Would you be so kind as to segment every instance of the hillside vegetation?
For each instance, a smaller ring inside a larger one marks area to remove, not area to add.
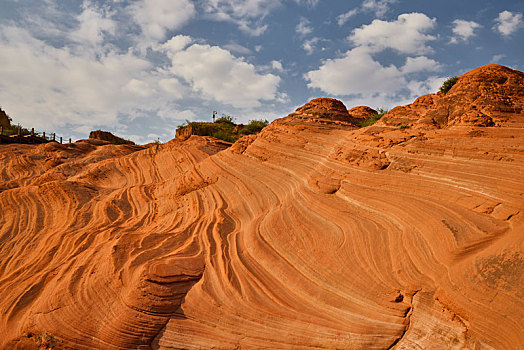
[[[233,143],[242,137],[242,136],[259,133],[263,128],[270,123],[266,120],[252,120],[246,125],[233,123],[233,117],[227,116],[222,116],[213,123],[207,122],[191,122],[187,121],[183,124],[177,127],[177,136],[187,136],[191,135],[210,136],[222,140]]]

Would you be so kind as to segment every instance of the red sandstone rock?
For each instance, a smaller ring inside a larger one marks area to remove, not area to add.
[[[524,182],[524,126],[517,121],[524,117],[522,111],[505,114],[483,102],[459,115],[438,126],[457,121],[457,126],[437,128],[419,123],[419,128],[399,129],[384,125],[358,129],[342,124],[297,121],[293,115],[273,123],[256,136],[249,136],[231,147],[208,137],[191,136],[185,142],[175,139],[159,149],[109,144],[94,140],[80,141],[73,148],[62,145],[0,145],[0,348],[31,348],[37,337],[55,340],[58,348],[87,349],[252,349],[389,349],[524,349],[522,277],[524,273]],[[440,110],[443,96],[429,95],[418,99],[397,117],[420,122],[416,111]],[[476,126],[485,114],[498,124],[504,117],[512,127]],[[462,91],[460,86],[446,94],[450,106],[456,105],[450,97]],[[518,106],[517,92],[508,88],[513,106]]]
[[[418,98],[413,104],[392,109],[376,125],[383,125],[398,126],[402,124],[411,124],[415,126],[424,128],[430,125],[441,127],[456,125],[499,126],[520,126],[524,125],[522,114],[524,106],[524,73],[502,66],[493,64],[478,68],[460,76],[456,84],[445,94],[440,93],[427,95]]]
[[[294,113],[289,115],[293,117],[309,118],[320,119],[324,119],[334,121],[351,122],[350,116],[346,108],[342,102],[338,100],[331,98],[326,98],[317,98],[310,101],[303,106],[297,109]]]
[[[354,122],[358,123],[363,121],[372,117],[372,116],[377,114],[377,111],[367,106],[358,106],[350,109],[348,112],[353,120]]]

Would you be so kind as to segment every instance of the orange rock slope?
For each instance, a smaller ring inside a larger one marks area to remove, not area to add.
[[[463,75],[449,93],[423,97],[431,102],[395,108],[377,124],[360,130],[340,118],[343,108],[321,100],[271,124],[258,135],[243,138],[231,147],[212,138],[193,136],[185,140],[176,139],[160,147],[117,146],[94,140],[80,141],[69,147],[62,145],[1,145],[0,159],[0,348],[35,348],[40,344],[53,344],[55,348],[152,349],[318,348],[371,349],[524,349],[524,215],[524,154],[523,73],[496,66],[487,66]],[[428,122],[442,108],[469,114],[474,106],[494,123],[463,123],[459,112]],[[483,74],[506,76],[484,86]],[[511,100],[512,110],[492,103]],[[397,124],[409,123],[413,126],[398,128]]]

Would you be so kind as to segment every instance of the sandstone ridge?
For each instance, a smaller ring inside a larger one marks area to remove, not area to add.
[[[430,127],[444,127],[458,125],[485,126],[523,126],[522,112],[524,107],[524,73],[500,65],[490,64],[473,70],[460,76],[457,82],[446,94],[440,93],[421,96],[412,104],[392,109],[378,124],[397,126],[402,124],[425,128]]]
[[[183,140],[175,139],[157,148],[113,144],[91,139],[77,142],[73,148],[58,144],[32,145],[13,144],[0,146],[0,348],[38,349],[37,339],[48,339],[57,348],[94,349],[524,349],[524,294],[522,290],[524,271],[524,129],[519,90],[512,87],[522,74],[499,66],[487,66],[463,75],[446,95],[435,94],[391,112],[389,118],[370,127],[355,128],[344,105],[331,99],[314,100],[263,129],[259,134],[246,136],[231,146],[213,138],[192,135]],[[475,107],[494,123],[465,123],[459,106],[467,113]],[[399,128],[396,123],[410,123],[413,127]]]

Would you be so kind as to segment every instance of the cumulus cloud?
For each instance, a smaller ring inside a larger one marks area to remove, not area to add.
[[[121,54],[111,52],[101,55],[96,61],[89,55],[74,54],[68,47],[56,48],[30,35],[26,30],[13,27],[0,27],[0,44],[2,51],[0,58],[0,100],[7,110],[16,116],[17,121],[42,129],[67,124],[71,125],[80,124],[89,126],[100,125],[116,125],[118,113],[131,108],[141,101],[140,99],[147,96],[147,79],[143,79],[142,74],[151,68],[151,64],[145,60],[127,53]]]
[[[201,93],[204,97],[239,108],[248,108],[260,106],[262,100],[273,100],[277,98],[277,92],[280,78],[272,74],[260,74],[256,71],[255,66],[246,62],[242,59],[234,57],[228,50],[215,46],[194,44],[184,50],[169,53],[171,60],[171,72],[187,81],[194,91]]]
[[[422,13],[401,14],[396,20],[389,22],[375,19],[371,24],[355,29],[348,39],[356,46],[339,57],[323,61],[318,69],[307,72],[304,76],[309,88],[317,88],[328,94],[339,96],[349,96],[344,100],[352,104],[363,101],[367,104],[374,103],[378,106],[387,106],[412,101],[415,94],[423,93],[432,89],[439,78],[421,81],[417,80],[421,73],[436,72],[443,68],[438,62],[422,54],[432,52],[431,48],[427,46],[428,42],[437,39],[426,32],[435,27],[437,22]],[[406,55],[404,65],[383,64],[374,56],[387,49],[394,49],[401,55]]]
[[[411,78],[412,74],[441,70],[441,66],[438,62],[423,56],[413,58],[408,57],[404,65],[399,68],[394,65],[383,65],[374,59],[371,50],[367,47],[357,47],[345,53],[343,57],[325,61],[319,69],[306,73],[305,79],[309,81],[308,88],[318,88],[329,94],[337,96],[352,96],[344,100],[349,102],[348,107],[362,104],[386,107],[411,103],[414,97],[423,94],[435,92],[446,78],[432,76],[421,81]]]
[[[473,21],[469,21],[458,19],[453,21],[453,27],[452,31],[456,35],[451,38],[450,43],[458,43],[460,39],[462,41],[466,41],[470,38],[476,35],[475,30],[482,27],[481,25]]]
[[[420,72],[424,72],[438,71],[442,69],[442,65],[436,61],[425,56],[420,56],[418,57],[407,57],[405,65],[401,69],[402,72],[406,74]]]
[[[301,17],[300,20],[295,29],[297,33],[303,36],[305,36],[311,33],[312,33],[313,30],[310,25],[310,21],[307,19],[303,17]]]
[[[111,19],[111,13],[108,8],[99,8],[84,0],[82,13],[77,18],[80,26],[69,35],[71,39],[80,43],[88,43],[92,45],[98,45],[102,43],[104,39],[104,35],[107,34],[114,35],[116,28],[116,22]]]
[[[196,13],[193,3],[188,0],[145,0],[136,2],[131,5],[130,10],[135,20],[140,26],[147,39],[159,41],[164,39],[167,31],[174,30],[180,28],[188,22]]]
[[[313,88],[318,88],[330,94],[341,96],[355,94],[370,94],[396,91],[402,86],[406,84],[406,81],[399,69],[393,65],[385,66],[374,60],[372,56],[372,51],[367,47],[357,47],[345,53],[344,57],[326,60],[318,70],[307,72],[305,78],[309,80],[308,87]]]
[[[509,36],[524,26],[523,19],[523,15],[520,13],[513,13],[509,11],[502,11],[494,22],[498,23],[493,28],[498,31],[501,35],[505,36]]]
[[[380,51],[389,48],[393,49],[401,53],[410,54],[423,54],[433,51],[426,43],[436,39],[436,37],[425,33],[436,26],[436,19],[432,19],[421,13],[410,13],[408,14],[402,14],[398,16],[397,20],[389,22],[376,19],[371,24],[363,26],[354,30],[348,39],[355,44],[361,46],[367,46],[376,51]]]

